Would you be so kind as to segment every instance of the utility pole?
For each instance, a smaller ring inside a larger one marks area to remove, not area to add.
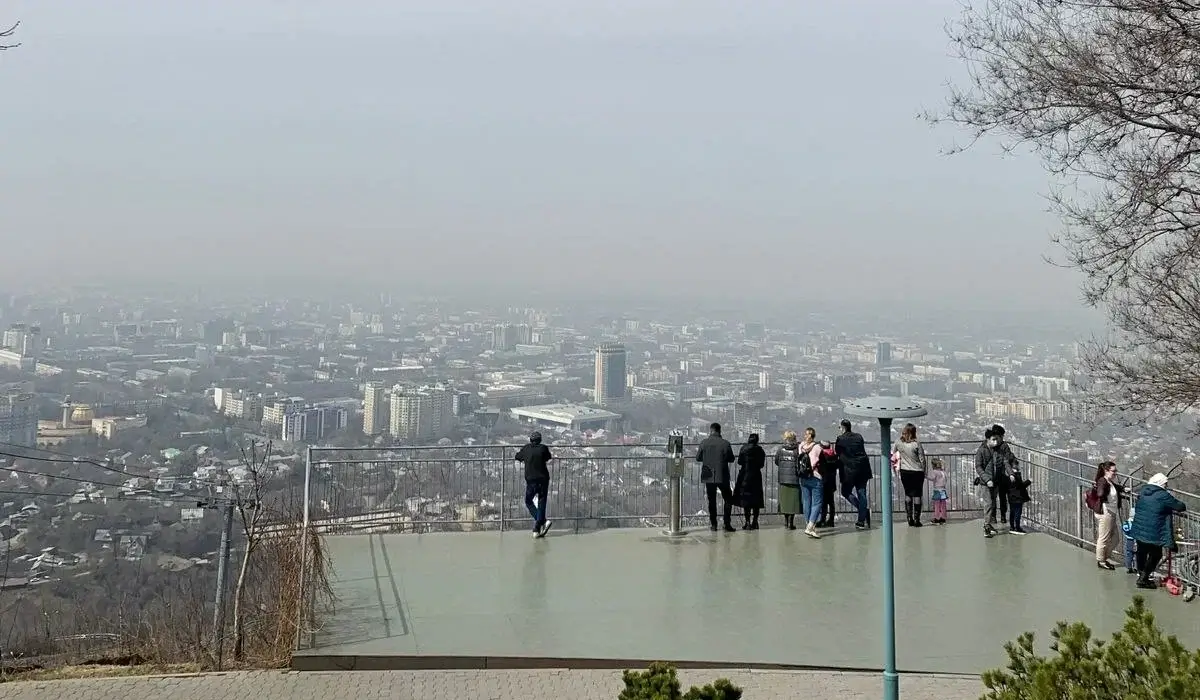
[[[212,649],[215,661],[215,670],[222,671],[225,630],[227,581],[229,568],[234,510],[234,502],[230,499],[222,503],[212,502],[200,503],[201,507],[214,508],[221,507],[223,511],[223,523],[219,551],[212,631]]]

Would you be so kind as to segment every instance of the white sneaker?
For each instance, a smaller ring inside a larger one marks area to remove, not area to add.
[[[820,539],[821,535],[817,531],[813,523],[809,523],[804,532],[811,538],[816,539]]]
[[[547,520],[541,529],[536,536],[538,538],[544,538],[551,529],[553,524],[552,521]]]

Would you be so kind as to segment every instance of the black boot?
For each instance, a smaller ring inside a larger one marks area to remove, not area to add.
[[[913,510],[913,504],[911,498],[906,498],[905,501],[906,509],[907,523],[910,527],[914,525]]]
[[[915,527],[922,527],[921,517],[922,509],[922,500],[918,498],[913,500],[912,515],[912,525]]]
[[[710,530],[714,532],[718,530],[717,520],[715,515],[710,515]]]
[[[723,519],[724,528],[725,532],[736,532],[737,530],[732,524],[732,512],[733,508],[731,503],[724,504]]]
[[[758,530],[759,528],[758,517],[759,519],[759,509],[755,507],[752,511],[752,517],[750,527],[751,530]]]
[[[785,524],[785,528],[789,530],[796,530],[795,521],[795,515],[784,515]]]

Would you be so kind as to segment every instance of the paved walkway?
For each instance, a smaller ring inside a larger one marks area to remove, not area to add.
[[[446,671],[244,672],[183,676],[0,683],[0,699],[7,700],[254,700],[353,698],[357,700],[393,699],[484,700],[526,700],[533,697],[566,698],[573,700],[615,700],[622,688],[620,671],[552,670],[488,671]],[[679,672],[684,688],[725,676],[746,690],[745,700],[803,697],[856,699],[881,697],[881,677],[876,674],[805,672],[689,670]],[[983,691],[978,679],[959,677],[902,676],[901,693],[904,700],[978,700]]]

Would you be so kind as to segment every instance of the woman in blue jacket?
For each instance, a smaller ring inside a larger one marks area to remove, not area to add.
[[[1137,588],[1154,589],[1158,585],[1151,578],[1162,559],[1164,549],[1172,551],[1176,549],[1173,529],[1172,514],[1186,511],[1186,505],[1167,491],[1168,478],[1163,474],[1157,472],[1139,492],[1133,521],[1129,533],[1136,542],[1136,560],[1138,572]]]

